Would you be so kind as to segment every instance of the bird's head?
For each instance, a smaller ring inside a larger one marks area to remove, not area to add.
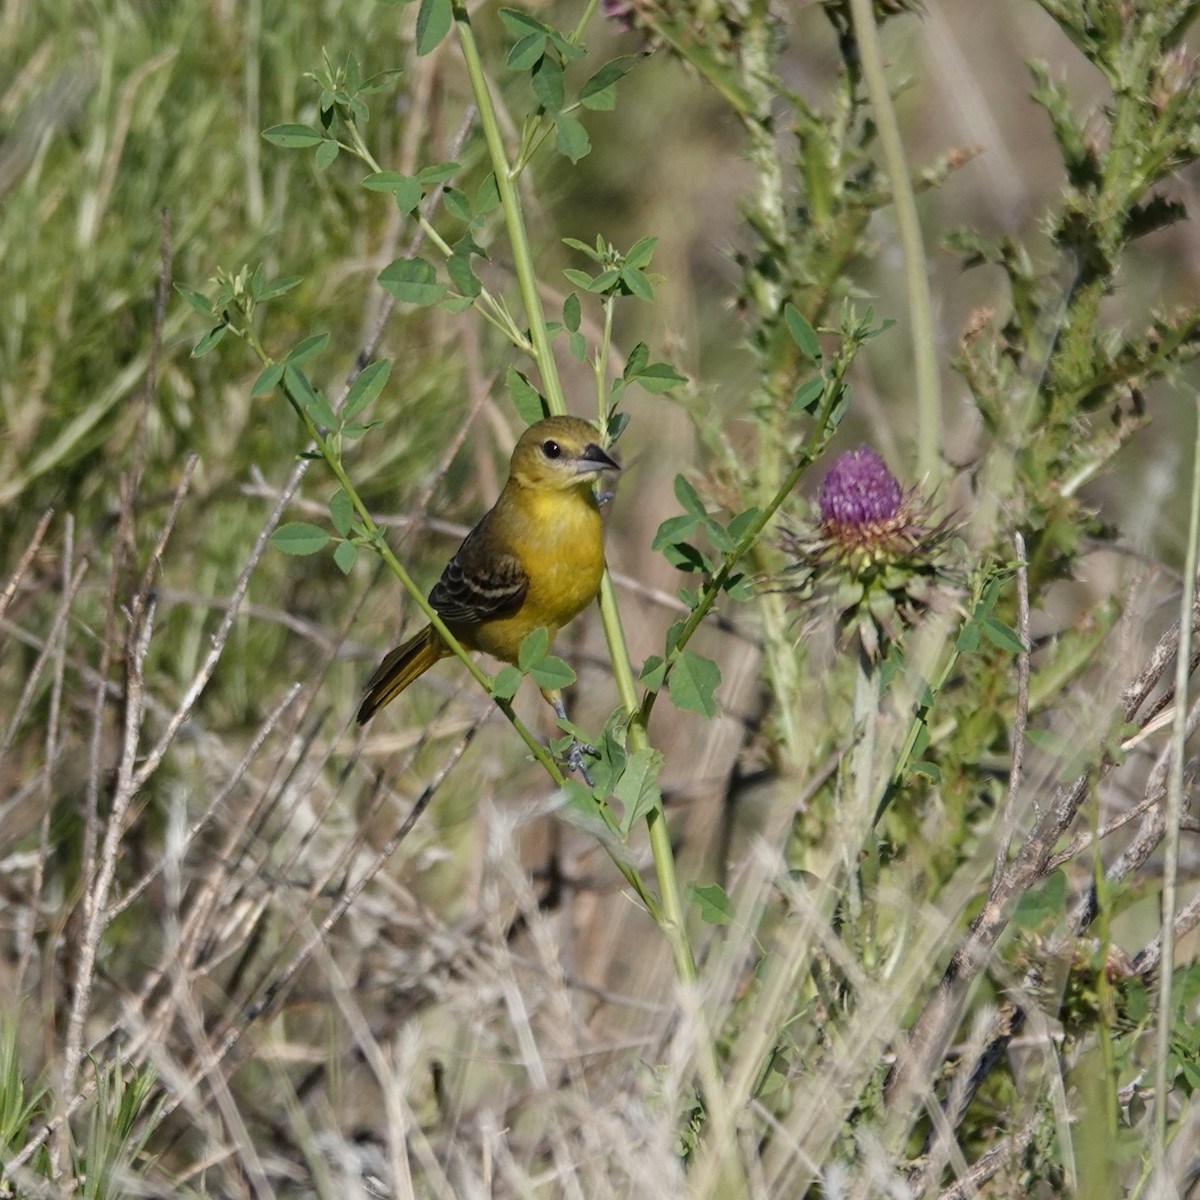
[[[601,447],[597,430],[591,423],[576,417],[558,416],[545,419],[529,427],[520,438],[512,456],[510,478],[519,485],[546,488],[574,489],[588,484],[606,470],[620,470],[620,465]]]

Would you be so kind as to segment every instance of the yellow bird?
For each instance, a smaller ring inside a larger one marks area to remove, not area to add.
[[[508,481],[495,504],[462,542],[429,595],[430,604],[462,645],[514,663],[524,638],[535,629],[544,626],[551,638],[596,598],[604,569],[601,513],[592,485],[601,472],[621,469],[600,444],[595,426],[575,417],[550,417],[530,426],[518,441],[511,459]],[[431,624],[390,652],[367,683],[357,719],[363,724],[417,678],[451,651]],[[560,692],[542,689],[560,717],[566,717]]]

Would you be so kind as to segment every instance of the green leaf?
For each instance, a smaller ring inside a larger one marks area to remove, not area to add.
[[[329,507],[331,521],[337,533],[344,537],[350,533],[355,515],[352,502],[344,489],[338,488],[330,498]]]
[[[557,112],[554,117],[556,129],[556,147],[560,153],[567,157],[573,162],[578,162],[590,152],[591,146],[586,130],[576,118],[565,112]]]
[[[624,56],[607,62],[580,88],[579,101],[584,107],[595,110],[610,110],[615,107],[616,97],[616,85],[631,68],[635,61],[632,57]]]
[[[251,388],[251,396],[255,398],[270,394],[283,378],[285,367],[284,363],[273,363],[266,367],[258,376]]]
[[[794,412],[804,411],[814,413],[825,391],[825,380],[823,376],[817,376],[799,387],[796,391],[793,399],[789,407],[789,411]]]
[[[549,113],[556,114],[562,109],[565,99],[565,95],[562,69],[557,60],[548,54],[544,54],[534,68],[531,75],[532,88],[537,98]]]
[[[461,169],[460,164],[454,161],[445,161],[423,168],[417,174],[416,178],[422,185],[430,185],[439,183],[454,177]]]
[[[658,778],[663,760],[663,752],[645,746],[628,756],[625,768],[613,789],[613,795],[623,806],[623,814],[620,826],[623,833],[628,834],[635,822],[661,806],[661,793]]]
[[[660,656],[655,655],[647,658],[639,675],[639,681],[650,691],[655,692],[660,689],[665,678],[666,668],[665,660]]]
[[[578,239],[568,237],[562,239],[563,243],[569,247],[578,251],[596,263],[601,264],[604,260],[603,254],[587,244]]]
[[[283,277],[268,284],[258,293],[258,303],[264,303],[281,295],[291,290],[303,282],[303,277]]]
[[[326,530],[309,523],[293,522],[281,526],[272,533],[269,540],[278,549],[287,554],[295,556],[307,556],[319,552],[329,543],[330,536]]]
[[[652,286],[648,278],[639,268],[631,266],[627,263],[620,269],[620,278],[631,294],[647,301],[653,301],[654,296]]]
[[[175,289],[195,311],[207,320],[212,320],[217,316],[216,311],[211,301],[203,293],[175,284]]]
[[[569,352],[576,361],[582,364],[585,362],[587,355],[587,344],[585,336],[580,331],[576,331],[569,334],[568,343],[568,348]]]
[[[501,699],[511,699],[519,689],[523,676],[515,666],[507,665],[498,672],[492,681],[492,695]]]
[[[330,139],[323,142],[317,149],[315,155],[315,163],[318,170],[324,171],[335,161],[340,152],[340,148],[336,141]]]
[[[629,248],[629,252],[625,257],[625,266],[635,266],[639,270],[650,265],[650,261],[654,256],[655,249],[659,244],[659,238],[639,238]]]
[[[554,32],[552,28],[531,14],[523,11],[509,8],[500,8],[499,14],[503,22],[513,36],[520,37],[532,32],[548,37]]]
[[[576,675],[572,668],[562,659],[553,655],[546,655],[532,664],[529,669],[529,675],[540,688],[547,690],[557,690],[571,685],[576,679]]]
[[[794,342],[805,356],[815,362],[820,362],[822,355],[819,341],[815,332],[810,324],[793,304],[789,302],[784,307],[785,322]]]
[[[581,323],[581,304],[577,293],[571,292],[563,303],[563,322],[566,328],[572,332],[578,331]]]
[[[632,382],[636,382],[646,390],[654,394],[664,393],[680,385],[688,382],[686,377],[678,373],[670,364],[663,362],[650,364],[640,371]]]
[[[506,373],[506,385],[511,399],[518,414],[526,424],[532,424],[550,415],[547,405],[543,398],[524,375],[513,367],[509,366]]]
[[[710,542],[715,549],[725,556],[734,550],[734,541],[723,524],[714,518],[710,518],[703,523]]]
[[[305,148],[318,145],[326,140],[326,135],[305,125],[297,124],[281,124],[269,128],[261,134],[269,143],[286,148]]]
[[[623,372],[623,378],[627,381],[634,379],[647,365],[649,357],[649,352],[647,344],[643,342],[638,342],[628,356]]]
[[[615,268],[611,268],[602,272],[591,281],[588,290],[598,294],[606,292],[614,286],[620,279],[620,272]]]
[[[682,514],[667,519],[661,523],[652,541],[651,549],[657,551],[679,542],[693,533],[699,524],[699,518],[691,514]]]
[[[342,420],[347,421],[355,417],[377,398],[389,378],[392,364],[390,360],[383,359],[370,364],[361,371],[351,387],[341,414]]]
[[[337,419],[325,398],[316,390],[304,374],[292,364],[288,362],[284,375],[284,384],[290,394],[315,424],[326,429],[335,429],[338,423]]]
[[[423,56],[431,52],[442,40],[450,29],[452,18],[452,0],[422,0],[416,23],[416,48],[418,56]]]
[[[506,59],[507,66],[514,71],[525,71],[532,67],[545,55],[548,40],[545,34],[533,32],[521,37],[511,48]]]
[[[463,222],[469,222],[472,218],[470,202],[466,195],[458,189],[448,186],[443,193],[443,203],[447,211],[455,218]]]
[[[420,306],[427,306],[437,302],[446,293],[446,285],[437,280],[435,268],[423,258],[418,257],[411,259],[396,259],[377,276],[381,286],[398,300]]]
[[[288,364],[297,365],[307,361],[320,354],[328,343],[330,336],[327,332],[310,336],[299,343],[285,355],[284,362]]]
[[[358,547],[353,541],[343,540],[337,546],[334,551],[333,557],[335,564],[344,574],[348,575],[352,569],[357,557]]]
[[[593,285],[593,277],[586,272],[571,268],[563,270],[564,276],[572,283],[590,292]]]
[[[548,652],[550,641],[548,630],[539,626],[531,631],[523,640],[518,653],[518,667],[523,671],[528,671],[533,663],[545,656]]]
[[[642,269],[649,265],[659,238],[651,236],[640,239],[632,246],[624,258],[624,266]]]
[[[761,518],[761,511],[758,507],[754,506],[736,515],[729,523],[727,529],[728,534],[735,542],[740,540],[745,533]]]
[[[369,190],[394,194],[399,210],[403,213],[408,213],[414,210],[420,202],[422,195],[421,182],[414,177],[397,172],[380,172],[367,176],[363,181],[363,186]]]
[[[988,615],[979,623],[985,637],[999,649],[1006,650],[1015,655],[1023,653],[1025,649],[1018,634],[1008,626],[993,616]]]
[[[697,712],[707,717],[715,716],[718,710],[714,697],[714,691],[721,681],[721,673],[716,663],[685,648],[681,653],[669,677],[668,689],[672,701],[680,710]]]
[[[229,325],[222,323],[210,330],[199,339],[191,351],[191,357],[197,358],[211,351],[225,336],[229,330]]]
[[[480,215],[484,215],[492,211],[500,205],[501,201],[494,173],[489,173],[482,182],[477,191],[475,203],[475,210]]]
[[[677,474],[674,481],[674,492],[677,499],[685,511],[700,519],[707,518],[707,512],[704,504],[692,484],[681,474]]]
[[[702,920],[709,925],[726,926],[733,923],[735,916],[733,904],[725,891],[719,884],[701,885],[689,883],[686,889],[688,899],[699,907]]]
[[[447,272],[452,282],[462,295],[473,298],[481,294],[482,285],[474,273],[471,263],[472,255],[484,253],[468,232],[454,246],[452,255],[447,261]]]

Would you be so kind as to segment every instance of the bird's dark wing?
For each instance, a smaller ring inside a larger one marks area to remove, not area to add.
[[[487,520],[486,516],[468,535],[447,565],[441,577],[429,595],[430,604],[446,622],[470,624],[511,615],[519,609],[529,588],[529,579],[520,561],[514,555],[484,549],[482,532]]]

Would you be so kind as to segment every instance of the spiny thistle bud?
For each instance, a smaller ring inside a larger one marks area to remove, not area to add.
[[[948,518],[935,523],[931,507],[912,490],[905,492],[877,452],[864,445],[839,456],[822,482],[817,499],[818,521],[784,532],[783,549],[794,560],[786,570],[785,590],[795,595],[800,605],[815,600],[820,607],[834,612],[844,644],[857,637],[862,652],[871,660],[880,656],[889,641],[894,641],[940,593],[949,594],[955,584],[946,545],[953,530]]]

